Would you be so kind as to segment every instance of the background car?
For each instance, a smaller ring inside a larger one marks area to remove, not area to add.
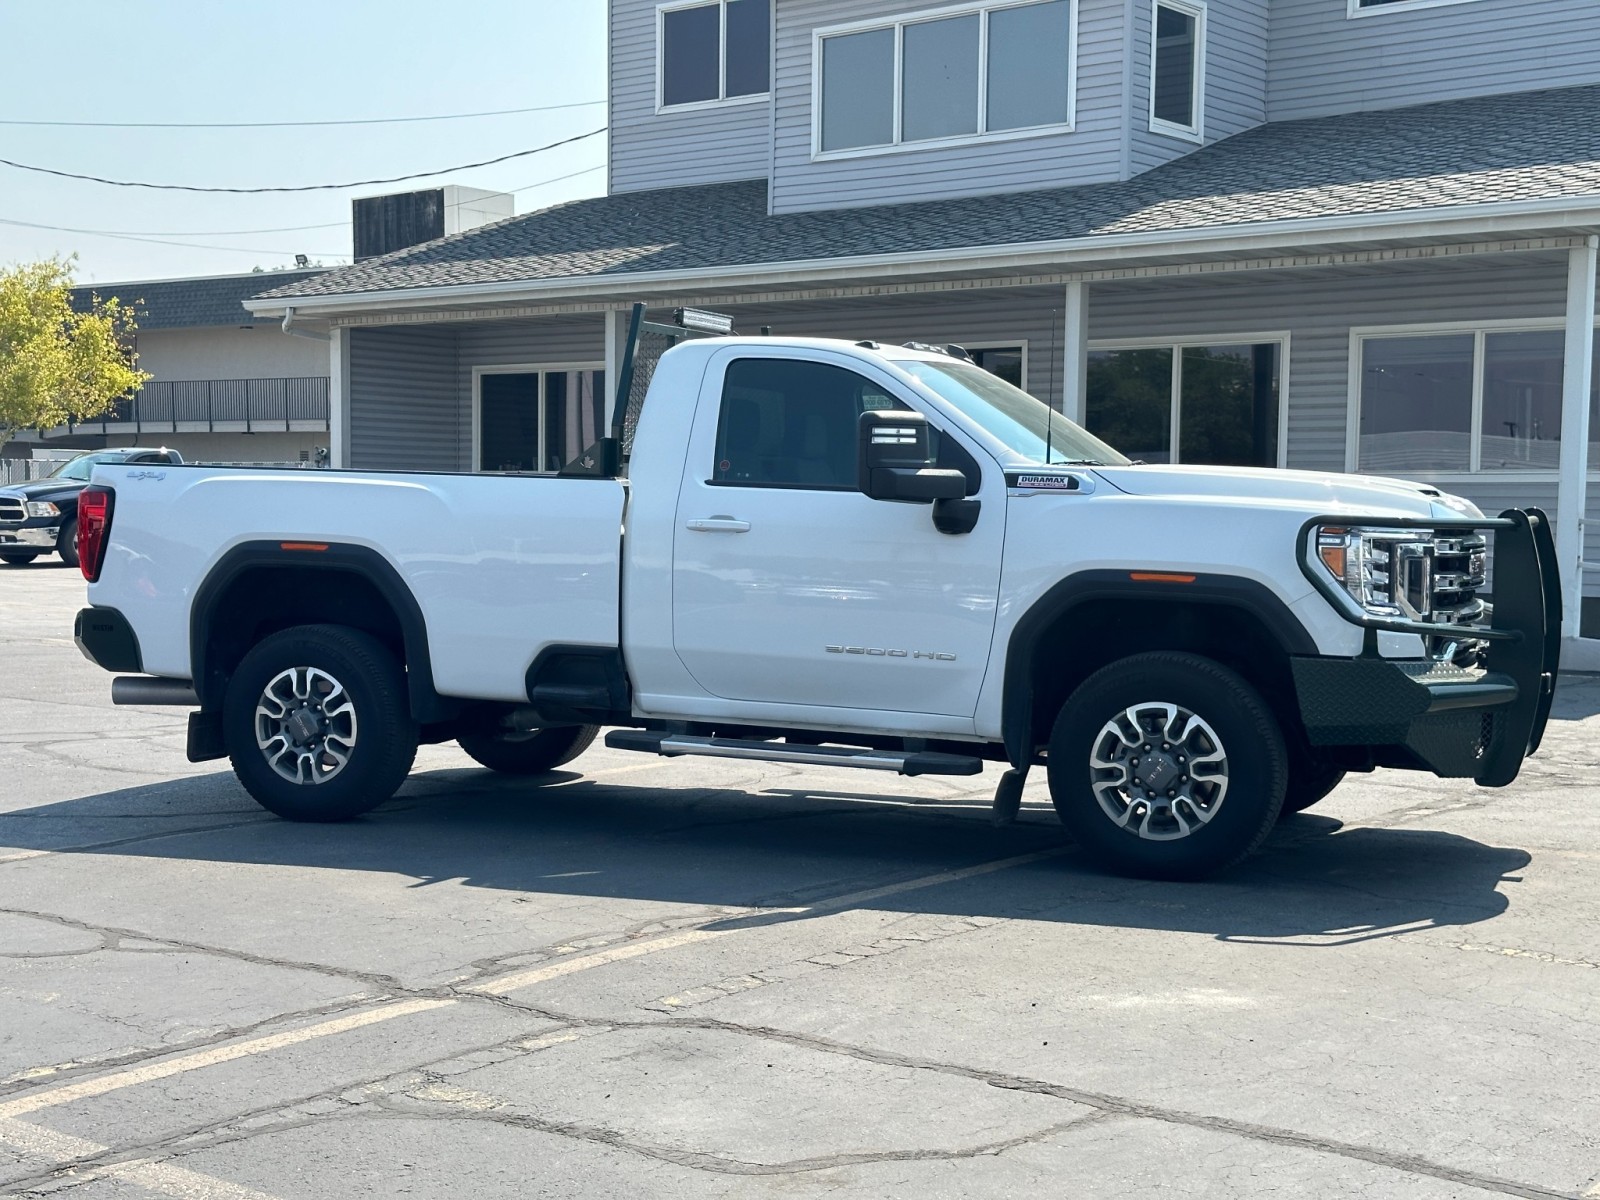
[[[67,461],[44,479],[0,488],[0,564],[23,565],[44,554],[58,553],[70,567],[79,563],[76,545],[78,496],[89,483],[94,466],[106,463],[124,464],[141,463],[180,465],[183,458],[173,449],[130,447],[88,452]]]

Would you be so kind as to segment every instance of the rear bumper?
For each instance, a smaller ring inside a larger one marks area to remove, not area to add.
[[[1297,658],[1290,660],[1302,718],[1311,746],[1398,747],[1420,766],[1442,776],[1471,778],[1486,786],[1504,786],[1516,778],[1523,760],[1538,748],[1548,719],[1559,666],[1560,588],[1549,522],[1539,510],[1512,510],[1495,523],[1495,600],[1492,625],[1480,634],[1490,640],[1484,669],[1472,671],[1428,660],[1393,661],[1377,656],[1375,639],[1369,638],[1369,651],[1356,659]],[[1409,631],[1459,638],[1475,632],[1461,626],[1412,627]],[[1371,622],[1374,628],[1393,627],[1389,623]]]
[[[86,658],[108,671],[123,673],[138,673],[143,671],[141,652],[137,637],[126,617],[113,607],[91,607],[80,610],[75,619],[74,634],[75,643]]]

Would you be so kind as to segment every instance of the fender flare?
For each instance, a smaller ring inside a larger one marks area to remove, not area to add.
[[[376,550],[364,546],[336,543],[286,543],[275,539],[244,542],[226,552],[210,570],[196,592],[190,612],[191,675],[204,712],[221,709],[223,681],[207,668],[206,647],[220,598],[239,577],[251,569],[289,567],[299,570],[339,572],[356,575],[374,586],[396,615],[404,644],[410,708],[420,723],[447,719],[451,709],[434,688],[426,620],[414,595],[394,566]],[[303,545],[326,546],[312,551],[290,548]]]
[[[1309,633],[1282,600],[1266,586],[1254,580],[1217,574],[1183,574],[1181,584],[1169,572],[1151,573],[1155,579],[1138,580],[1130,570],[1098,569],[1075,573],[1056,583],[1034,602],[1013,627],[1007,647],[1002,694],[1002,735],[1008,760],[1018,768],[1033,762],[1032,730],[1034,725],[1034,660],[1038,645],[1048,631],[1080,605],[1105,600],[1154,600],[1175,604],[1233,608],[1259,620],[1288,656],[1315,656],[1320,652]]]

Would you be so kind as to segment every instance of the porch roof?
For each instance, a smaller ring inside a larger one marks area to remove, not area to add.
[[[490,293],[520,285],[575,286],[750,274],[757,268],[837,266],[916,257],[954,266],[975,263],[982,252],[1143,246],[1158,254],[1221,232],[1300,230],[1333,242],[1335,231],[1386,228],[1401,219],[1527,216],[1530,228],[1559,219],[1600,224],[1600,85],[1514,94],[1263,125],[1123,182],[925,202],[769,215],[764,180],[625,193],[567,203],[275,288],[246,303],[267,312],[304,299],[319,309],[342,297],[359,300],[463,291]]]

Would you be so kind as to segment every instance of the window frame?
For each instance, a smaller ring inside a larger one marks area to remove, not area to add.
[[[1206,68],[1207,6],[1204,0],[1151,0],[1148,94],[1148,124],[1150,132],[1198,143],[1204,143],[1204,109]],[[1157,34],[1158,10],[1163,7],[1187,14],[1195,20],[1195,41],[1191,90],[1191,109],[1194,119],[1193,126],[1185,126],[1158,118],[1155,113],[1158,54]]]
[[[1404,477],[1425,482],[1464,483],[1533,481],[1550,483],[1559,479],[1561,470],[1486,470],[1481,469],[1486,337],[1501,333],[1548,332],[1565,333],[1565,324],[1561,319],[1531,318],[1509,318],[1497,321],[1464,321],[1363,326],[1352,326],[1349,332],[1345,462],[1345,473],[1360,474],[1359,449],[1364,342],[1370,339],[1474,334],[1472,390],[1469,430],[1470,444],[1468,471],[1407,470]],[[1589,478],[1600,476],[1600,463],[1590,462]],[[1596,319],[1596,348],[1600,348],[1600,319]],[[1597,432],[1591,427],[1591,441]]]
[[[1086,343],[1086,353],[1105,351],[1166,349],[1174,353],[1170,397],[1171,406],[1169,432],[1172,464],[1181,465],[1182,369],[1182,350],[1222,345],[1253,345],[1277,343],[1279,347],[1278,409],[1274,469],[1285,469],[1287,464],[1291,350],[1292,334],[1289,330],[1271,331],[1224,332],[1178,338],[1095,339]],[[1087,429],[1087,413],[1065,414]]]
[[[730,97],[726,96],[727,72],[727,7],[729,0],[665,0],[656,6],[655,77],[655,111],[657,115],[725,108],[770,101],[772,96],[771,25],[773,18],[771,5],[776,0],[769,0],[768,89],[762,92]],[[716,7],[719,11],[718,98],[670,105],[665,102],[665,21],[667,13],[687,9]]]
[[[537,441],[536,462],[544,463],[546,455],[546,433],[547,375],[564,372],[587,371],[602,373],[607,369],[604,362],[571,362],[474,365],[471,369],[471,474],[494,475],[531,475],[554,476],[556,471],[539,470],[524,472],[489,471],[480,467],[482,451],[482,377],[490,375],[517,374],[532,374],[538,377],[536,416]]]
[[[971,0],[967,3],[919,10],[888,18],[880,17],[814,28],[812,32],[811,128],[811,162],[828,161],[983,144],[1070,133],[1075,130],[1078,77],[1079,28],[1081,0],[1069,0],[1067,121],[987,133],[989,14],[996,11],[1025,7],[1045,0]],[[978,68],[978,132],[942,138],[902,141],[904,28],[909,25],[974,14],[979,15]],[[830,37],[888,29],[894,31],[892,142],[828,151],[822,149],[823,83],[823,42]]]
[[[1370,5],[1363,5],[1360,0],[1347,0],[1347,19],[1365,18],[1392,12],[1405,12],[1477,2],[1477,0],[1393,0],[1389,3]]]

